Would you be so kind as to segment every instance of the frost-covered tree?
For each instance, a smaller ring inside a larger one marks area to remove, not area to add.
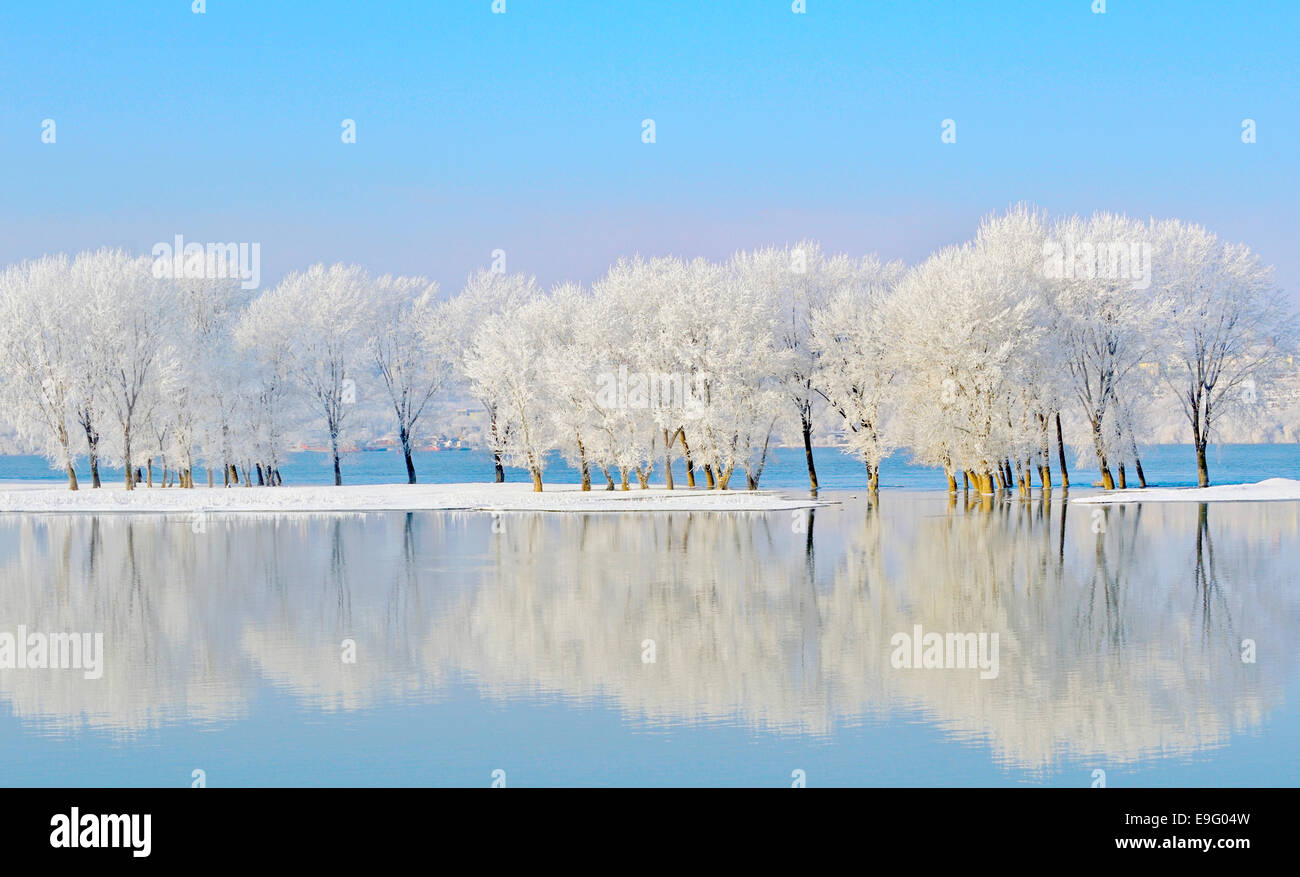
[[[65,470],[71,491],[79,488],[73,461],[72,438],[76,415],[79,311],[80,303],[73,293],[69,260],[63,255],[48,256],[9,267],[0,276],[0,384],[9,420],[23,438],[54,464]]]
[[[107,393],[103,380],[104,370],[103,363],[111,350],[104,331],[105,322],[96,318],[96,310],[104,304],[94,294],[99,256],[93,252],[82,252],[71,260],[69,294],[84,305],[67,316],[79,342],[72,354],[69,370],[75,402],[75,418],[78,431],[84,438],[92,488],[100,488],[101,431],[111,420],[104,403]]]
[[[620,259],[593,287],[593,316],[600,322],[591,340],[593,361],[598,365],[593,410],[598,431],[597,456],[604,470],[616,469],[625,490],[633,473],[642,488],[647,488],[658,457],[663,456],[665,485],[672,485],[672,451],[689,420],[688,408],[692,363],[681,354],[678,317],[683,303],[690,300],[691,269],[675,257],[649,259]]]
[[[1204,227],[1170,219],[1153,227],[1156,294],[1168,300],[1172,310],[1166,342],[1171,368],[1166,372],[1167,380],[1177,394],[1192,431],[1199,487],[1210,485],[1206,450],[1221,416],[1245,404],[1254,404],[1272,369],[1284,359],[1294,341],[1294,322],[1281,302],[1271,271],[1247,246],[1222,242]]]
[[[813,453],[813,429],[815,409],[822,396],[815,384],[821,350],[813,341],[813,324],[835,294],[851,283],[856,267],[848,257],[826,255],[816,241],[806,240],[792,246],[736,253],[730,269],[739,274],[757,295],[769,302],[774,314],[776,343],[783,354],[781,360],[782,372],[773,372],[794,408],[802,439],[811,491],[818,491],[818,483]]]
[[[1154,328],[1163,317],[1165,303],[1139,288],[1143,281],[1136,269],[1149,260],[1149,233],[1145,225],[1120,215],[1099,213],[1087,219],[1072,216],[1054,225],[1045,255],[1044,271],[1056,281],[1054,329],[1063,348],[1070,389],[1086,422],[1087,431],[1106,490],[1116,487],[1110,461],[1115,452],[1104,424],[1119,395],[1125,392],[1125,382],[1151,353]]]
[[[342,485],[340,448],[349,413],[356,403],[357,385],[362,376],[363,363],[367,363],[365,326],[367,297],[374,285],[361,267],[339,263],[328,267],[320,263],[289,275],[253,303],[243,317],[246,323],[270,328],[270,332],[251,332],[245,337],[258,346],[263,363],[281,362],[292,387],[302,395],[324,422],[330,445],[335,485]]]
[[[436,303],[438,287],[422,277],[397,277],[385,275],[374,282],[368,294],[367,327],[368,343],[393,410],[409,483],[414,484],[417,480],[411,453],[417,428],[431,401],[446,381],[451,366],[444,356],[446,335],[437,330],[447,327],[442,317],[446,309]],[[442,343],[436,346],[428,342],[440,335]]]
[[[1038,209],[1020,204],[1003,213],[987,216],[980,224],[974,241],[981,269],[990,274],[997,306],[1014,310],[1016,322],[1005,327],[1019,341],[1007,357],[1008,387],[1003,401],[1007,407],[1008,452],[1019,475],[1013,479],[1026,495],[1032,486],[1033,473],[1038,472],[1043,489],[1051,490],[1050,457],[1050,431],[1063,404],[1062,349],[1057,330],[1056,285],[1043,269],[1043,255],[1047,232],[1046,218]]]
[[[547,453],[555,446],[548,406],[546,375],[543,365],[544,352],[554,329],[553,321],[555,312],[543,296],[535,296],[490,315],[480,325],[464,358],[464,374],[478,398],[492,400],[498,446],[494,449],[502,461],[529,470],[535,492],[541,492]]]
[[[817,364],[811,383],[833,411],[843,420],[847,447],[865,462],[870,490],[878,489],[880,462],[892,449],[892,440],[883,425],[884,407],[898,365],[892,351],[893,338],[886,314],[886,306],[904,269],[901,262],[884,263],[871,255],[841,274],[842,279],[813,313],[810,325],[809,346]]]
[[[600,325],[592,297],[579,284],[565,283],[553,290],[550,297],[549,338],[538,365],[548,400],[547,408],[554,434],[565,459],[579,471],[581,490],[591,490],[591,467],[602,463],[594,444],[600,429],[600,420],[596,400],[600,385],[601,373],[594,346],[607,326]]]
[[[187,354],[179,361],[180,379],[171,404],[165,406],[164,415],[171,420],[177,460],[177,482],[183,487],[194,487],[194,469],[197,462],[205,462],[210,476],[213,464],[220,462],[227,477],[231,458],[230,433],[233,412],[238,399],[240,374],[244,368],[242,353],[235,344],[235,329],[250,296],[235,278],[208,277],[175,280],[178,337]]]
[[[685,447],[686,429],[698,421],[700,405],[695,393],[697,373],[696,365],[683,357],[679,340],[690,336],[693,325],[700,315],[690,311],[691,289],[695,268],[678,258],[665,256],[641,264],[641,281],[628,284],[625,293],[635,297],[616,305],[635,329],[613,339],[635,360],[637,373],[643,374],[650,403],[634,428],[640,437],[638,445],[650,454],[661,455],[665,488],[676,489],[673,466],[679,444]],[[639,471],[649,472],[652,462],[647,458]],[[694,472],[687,471],[687,481],[693,487]],[[618,359],[613,353],[607,349],[606,358]]]
[[[978,242],[944,249],[907,273],[890,301],[888,321],[899,329],[896,350],[904,376],[897,399],[909,447],[918,461],[943,467],[954,490],[956,473],[962,473],[984,493],[1012,486],[1011,461],[1026,453],[1028,419],[1023,416],[1026,400],[1018,391],[1018,380],[1025,369],[1023,351],[1031,350],[1038,340],[1041,300],[1022,272],[1005,270],[997,249]]]
[[[214,402],[227,403],[219,411],[219,419],[210,422],[210,438],[216,445],[223,468],[223,483],[229,486],[235,461],[239,456],[233,448],[252,446],[256,457],[265,461],[271,472],[270,483],[278,486],[282,481],[279,469],[285,434],[291,418],[288,402],[292,395],[291,378],[292,349],[287,335],[271,320],[277,316],[270,301],[264,306],[259,298],[241,313],[234,331],[233,340],[239,359],[226,373],[229,383],[226,394],[212,397]]]
[[[435,321],[425,323],[426,341],[436,349],[442,349],[460,378],[468,379],[467,369],[477,342],[489,319],[536,297],[541,293],[534,278],[521,274],[506,274],[483,269],[470,276],[461,292],[439,311]],[[488,419],[487,438],[493,457],[496,483],[504,482],[503,452],[510,440],[508,423],[498,417],[501,400],[495,397],[478,395]],[[498,386],[493,382],[477,385],[469,381],[478,394]]]
[[[728,264],[714,267],[699,261],[693,264],[693,287],[705,314],[727,314],[726,319],[709,322],[690,355],[698,364],[695,391],[699,398],[700,412],[698,432],[703,440],[698,450],[705,463],[709,486],[726,490],[738,465],[747,473],[751,486],[756,486],[781,409],[778,394],[783,388],[782,376],[790,373],[792,352],[782,344],[770,300],[751,279],[744,259],[733,259]]]
[[[908,271],[887,303],[886,323],[896,328],[892,354],[901,375],[894,400],[898,430],[918,463],[943,467],[951,490],[955,488],[955,473],[967,472],[979,489],[990,493],[993,485],[983,480],[995,464],[986,446],[981,448],[981,413],[990,405],[980,380],[982,354],[979,347],[985,334],[980,317],[980,298],[968,282],[973,255],[968,245],[943,249]]]
[[[173,346],[175,315],[175,287],[172,279],[155,277],[149,257],[137,257],[120,250],[103,249],[77,257],[88,289],[86,302],[92,326],[94,357],[92,365],[102,388],[102,405],[116,425],[116,457],[123,466],[126,489],[136,487],[138,459],[133,442],[137,441],[137,427],[148,421],[149,414],[175,386],[177,353]]]

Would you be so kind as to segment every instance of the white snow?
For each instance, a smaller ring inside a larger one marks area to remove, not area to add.
[[[774,511],[810,508],[827,503],[783,495],[772,491],[715,491],[655,488],[607,491],[596,486],[589,493],[572,484],[547,485],[542,493],[534,492],[530,483],[483,484],[479,483],[411,485],[401,484],[325,486],[151,488],[139,487],[129,492],[120,485],[70,491],[64,483],[0,482],[0,512],[65,513],[127,512],[132,513],[261,512],[285,513],[452,510],[590,512],[667,511]]]
[[[1089,504],[1145,502],[1218,502],[1241,501],[1300,501],[1300,480],[1280,478],[1272,478],[1257,483],[1210,486],[1206,488],[1161,488],[1131,489],[1091,495],[1077,498],[1071,497],[1070,502]]]

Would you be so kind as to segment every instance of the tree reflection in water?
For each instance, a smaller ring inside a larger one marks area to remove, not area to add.
[[[170,723],[222,724],[249,712],[257,687],[270,683],[315,711],[365,710],[396,701],[436,702],[454,680],[504,704],[542,699],[577,709],[613,706],[629,721],[665,728],[721,720],[780,735],[833,735],[845,722],[926,720],[954,738],[986,742],[1005,763],[1042,770],[1068,756],[1124,761],[1194,752],[1261,728],[1295,675],[1287,647],[1300,631],[1300,598],[1287,582],[1298,561],[1297,504],[1115,506],[1098,520],[1057,495],[1044,501],[897,492],[876,497],[823,494],[841,503],[806,513],[485,514],[451,513],[210,517],[202,533],[180,520],[113,515],[0,518],[0,615],[5,629],[105,632],[105,674],[98,682],[59,671],[0,671],[0,692],[23,722],[64,735],[92,725],[130,736]],[[1001,674],[991,681],[965,670],[899,670],[890,666],[890,637],[920,624],[928,631],[999,633]],[[1271,660],[1245,665],[1239,653],[1244,636],[1271,646]],[[357,642],[357,664],[340,661],[340,642]],[[654,639],[657,660],[643,664],[641,643]]]

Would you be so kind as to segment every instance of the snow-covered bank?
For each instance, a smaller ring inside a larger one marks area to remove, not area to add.
[[[1076,498],[1071,497],[1070,502],[1088,504],[1145,502],[1220,502],[1243,501],[1300,501],[1300,480],[1273,478],[1255,483],[1211,486],[1206,488],[1161,488],[1131,489],[1097,494]]]
[[[327,486],[153,488],[141,487],[129,492],[119,485],[71,491],[64,484],[0,482],[0,513],[87,513],[110,512],[147,513],[241,512],[344,512],[450,510],[594,512],[665,511],[774,511],[807,508],[825,504],[814,500],[794,498],[773,492],[642,489],[582,492],[578,485],[550,485],[537,494],[528,483]]]

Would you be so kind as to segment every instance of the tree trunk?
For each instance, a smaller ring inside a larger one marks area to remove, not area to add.
[[[635,470],[639,485],[642,490],[645,490],[649,488],[649,477],[648,470],[638,465]]]
[[[147,486],[151,488],[153,487],[153,471],[152,467],[153,461],[152,457],[148,457],[146,462],[147,482]]]
[[[591,481],[589,465],[580,433],[577,438],[577,446],[579,451],[580,459],[581,490],[587,492],[591,490]]]
[[[775,419],[767,430],[760,458],[755,466],[746,469],[746,478],[753,483],[751,489],[757,489],[760,480],[766,465],[766,461],[769,451],[772,432],[775,426]],[[815,497],[815,491],[813,493]]]
[[[1069,483],[1068,471],[1064,449],[1060,412],[1058,411],[1055,416],[1058,455],[1061,473],[1062,488],[1068,491]]]
[[[616,488],[615,483],[606,466],[602,464],[600,468],[607,482],[606,491],[614,491]]]
[[[630,489],[629,484],[629,470],[625,467],[620,467],[621,489],[626,492]]]
[[[802,414],[801,419],[802,434],[810,483],[810,490],[815,493],[818,491],[818,481],[814,461],[813,450],[811,440],[811,423],[808,415]]]
[[[1118,488],[1122,490],[1127,489],[1126,468],[1124,463],[1120,462],[1118,466]]]
[[[135,474],[132,463],[130,435],[130,429],[124,429],[123,440],[123,450],[124,470],[125,486],[127,490],[133,490],[135,485],[134,480]]]
[[[868,464],[868,482],[869,492],[873,494],[878,493],[879,483],[879,476],[880,468],[878,463],[876,464]]]
[[[255,467],[258,486],[265,486],[264,476],[262,466],[260,462],[255,464]]]
[[[1115,486],[1114,478],[1109,467],[1101,431],[1101,421],[1094,419],[1091,423],[1095,451],[1097,458],[1102,479],[1103,488],[1107,490],[1113,490]]]
[[[58,434],[65,462],[65,471],[68,477],[70,491],[78,491],[78,483],[73,464],[69,444],[69,438],[67,430],[64,424],[60,423],[58,427]]]
[[[1135,466],[1141,488],[1146,488],[1147,484],[1140,457],[1135,457]]]
[[[341,486],[342,482],[340,461],[340,457],[338,447],[338,439],[337,434],[331,434],[331,448],[333,464],[334,480],[335,486]]]
[[[534,492],[543,492],[542,473],[537,467],[532,467],[530,471],[532,479]]]
[[[947,482],[949,494],[955,494],[957,490],[957,484],[953,473],[951,469],[945,466],[945,475]]]
[[[84,426],[87,438],[87,442],[89,463],[92,481],[92,489],[101,487],[101,483],[99,473],[97,446],[99,438],[97,431],[87,422]]]
[[[417,484],[417,478],[412,458],[411,439],[409,431],[404,427],[399,430],[399,436],[404,456],[408,480],[408,484]]]
[[[206,467],[207,477],[207,485],[209,488],[213,488],[214,484],[213,472],[211,466]]]
[[[500,452],[500,438],[498,430],[497,411],[495,404],[488,407],[490,424],[490,437],[493,449],[495,483],[504,483],[504,472]]]
[[[688,487],[692,489],[696,487],[694,466],[690,450],[686,440],[684,429],[678,430],[683,449]]]
[[[1046,415],[1040,415],[1040,447],[1038,453],[1037,467],[1040,479],[1042,490],[1046,493],[1052,491],[1050,463],[1049,436],[1049,423]]]
[[[707,489],[711,490],[715,489],[716,485],[715,479],[711,464],[706,463],[704,467]]]
[[[664,443],[665,477],[665,485],[667,490],[674,490],[674,483],[672,468],[671,447],[672,443],[669,437],[668,431],[665,427],[662,431]]]
[[[1207,453],[1207,443],[1202,440],[1198,440],[1196,446],[1198,481],[1198,486],[1203,488],[1210,486],[1210,482],[1208,474]]]
[[[722,473],[717,474],[717,481],[718,489],[724,491],[729,489],[729,483],[734,471],[734,466],[730,466]]]

